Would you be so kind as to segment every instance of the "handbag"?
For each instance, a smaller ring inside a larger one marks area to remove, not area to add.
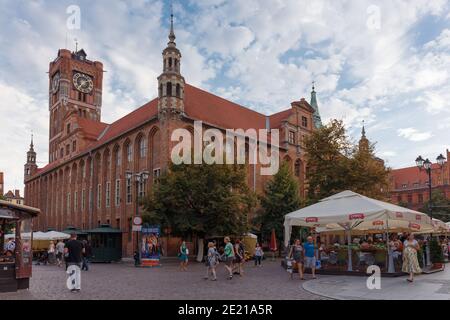
[[[321,267],[321,260],[317,259],[316,262],[316,269],[320,269]]]
[[[287,272],[292,274],[293,272],[293,264],[291,259],[288,259],[286,262],[287,269],[286,270]]]

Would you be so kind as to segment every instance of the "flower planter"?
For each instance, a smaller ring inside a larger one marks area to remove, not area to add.
[[[433,263],[432,267],[430,268],[433,270],[438,270],[443,268],[443,263]]]

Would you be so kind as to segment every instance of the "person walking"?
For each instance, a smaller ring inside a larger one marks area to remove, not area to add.
[[[62,263],[64,258],[64,251],[65,245],[63,241],[61,240],[59,240],[56,245],[56,255],[57,265],[58,267],[62,267]]]
[[[296,239],[290,250],[288,257],[294,261],[298,270],[299,274],[301,280],[304,280],[303,267],[303,263],[304,249],[299,239]],[[291,273],[291,278],[293,278],[293,273]]]
[[[307,238],[307,242],[303,245],[305,258],[304,264],[304,268],[310,268],[312,273],[312,279],[316,279],[315,273],[316,265],[316,250],[315,245],[313,241],[313,237],[312,236],[308,236]]]
[[[255,250],[255,267],[259,266],[260,267],[261,267],[261,263],[263,258],[264,253],[262,248],[259,243],[256,243]]]
[[[83,254],[82,268],[81,269],[85,271],[89,271],[89,263],[92,256],[92,248],[89,241],[85,240],[83,240],[84,251]]]
[[[224,256],[225,268],[228,272],[229,273],[228,278],[230,281],[233,277],[233,262],[235,258],[235,255],[234,248],[231,242],[229,237],[225,237],[224,239],[225,245],[224,252]]]
[[[402,272],[409,273],[409,278],[406,280],[411,283],[414,281],[414,274],[420,274],[422,271],[418,262],[417,253],[419,251],[420,247],[418,243],[414,238],[414,235],[411,233],[404,242],[403,259]]]
[[[235,256],[234,264],[235,270],[235,274],[239,274],[242,278],[244,272],[243,267],[245,260],[245,251],[244,247],[242,243],[239,239],[237,239],[234,246]]]
[[[213,242],[209,242],[208,245],[208,250],[206,260],[207,269],[206,273],[205,280],[209,280],[210,275],[212,275],[212,281],[216,281],[217,280],[216,273],[216,267],[218,263],[218,253]]]
[[[47,251],[48,253],[48,259],[50,264],[56,264],[56,252],[55,245],[53,241],[50,241],[49,246]]]
[[[72,285],[69,289],[73,292],[79,292],[81,289],[81,269],[82,258],[84,251],[83,243],[77,239],[77,234],[71,234],[71,238],[66,244],[64,251],[64,254],[68,268],[71,273],[69,280],[73,277]]]
[[[187,246],[186,248],[186,243],[187,242],[183,241],[179,249],[180,268],[181,271],[187,271],[188,257],[189,252]]]

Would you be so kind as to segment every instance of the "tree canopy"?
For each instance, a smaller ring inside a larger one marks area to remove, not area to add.
[[[305,146],[308,164],[307,174],[308,188],[308,203],[314,203],[321,199],[345,190],[351,190],[370,197],[381,199],[385,197],[388,186],[388,170],[381,159],[376,158],[374,154],[374,144],[370,144],[367,139],[367,145],[363,147],[353,144],[348,137],[342,121],[335,120],[315,131],[305,140]]]
[[[233,165],[188,165],[184,164],[178,165],[172,164],[167,172],[161,176],[160,182],[156,185],[152,194],[143,201],[144,211],[143,217],[145,222],[153,224],[159,224],[163,227],[170,227],[173,233],[181,235],[192,233],[202,236],[209,235],[214,236],[221,235],[241,235],[248,231],[248,215],[256,204],[256,197],[249,189],[246,182],[246,171],[245,166]]]
[[[262,210],[256,218],[254,222],[260,226],[260,230],[264,239],[268,239],[270,237],[272,229],[275,230],[277,238],[281,241],[284,235],[284,231],[283,227],[284,221],[284,216],[289,213],[296,210],[300,207],[300,201],[297,181],[293,176],[291,171],[286,164],[283,164],[276,175],[267,183],[264,194],[260,198]]]

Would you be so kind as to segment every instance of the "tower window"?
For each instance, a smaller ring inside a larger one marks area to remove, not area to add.
[[[177,84],[176,87],[176,95],[179,99],[181,94],[181,89],[180,84]]]
[[[169,58],[169,68],[173,67],[172,66],[172,58]]]
[[[159,97],[162,97],[163,95],[163,86],[164,85],[160,84],[159,89]]]
[[[167,93],[166,95],[170,97],[171,95],[172,97],[172,84],[173,83],[169,82],[167,84]]]
[[[70,132],[71,127],[70,129],[70,123],[68,123],[67,126],[67,134],[71,133]]]
[[[302,125],[303,127],[307,127],[308,126],[308,122],[306,117],[302,116]]]

